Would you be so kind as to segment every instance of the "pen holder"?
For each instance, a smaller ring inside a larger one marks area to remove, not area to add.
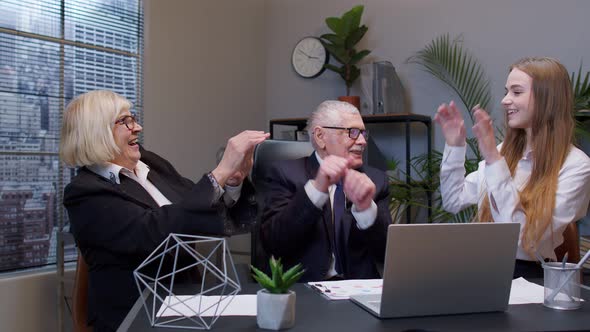
[[[580,291],[580,274],[581,268],[571,263],[566,263],[565,266],[560,262],[549,262],[543,264],[544,274],[544,306],[555,309],[564,310],[572,310],[580,308],[581,304]]]

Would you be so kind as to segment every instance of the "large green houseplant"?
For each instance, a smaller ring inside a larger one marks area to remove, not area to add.
[[[356,46],[368,30],[367,25],[361,25],[361,18],[364,8],[361,4],[344,13],[341,17],[328,17],[325,21],[332,33],[325,34],[319,37],[323,45],[332,56],[340,65],[325,64],[326,68],[339,74],[344,81],[346,86],[346,96],[350,96],[350,90],[353,84],[360,75],[360,69],[356,66],[359,62],[368,55],[372,51],[366,50],[357,51]]]
[[[293,326],[295,322],[295,292],[288,290],[305,272],[301,264],[297,264],[285,272],[283,272],[283,266],[279,258],[277,261],[273,256],[269,261],[271,276],[270,276],[251,265],[252,277],[264,288],[257,292],[257,323],[260,328],[265,329],[277,330],[289,328]]]

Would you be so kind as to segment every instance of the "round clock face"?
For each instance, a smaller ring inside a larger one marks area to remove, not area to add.
[[[306,37],[299,41],[294,48],[292,56],[292,64],[295,71],[301,76],[307,78],[313,78],[318,76],[325,70],[324,66],[328,61],[328,53],[318,38],[312,37]]]

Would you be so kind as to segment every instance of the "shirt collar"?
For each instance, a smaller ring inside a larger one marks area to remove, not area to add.
[[[323,159],[322,159],[317,151],[314,151],[316,158],[317,159],[319,164],[321,165],[323,161]]]
[[[101,164],[96,164],[88,166],[88,170],[89,169],[98,175],[116,184],[120,184],[120,173],[125,175],[129,177],[136,177],[141,180],[146,181],[149,170],[149,166],[144,163],[140,160],[137,164],[135,168],[135,174],[133,171],[116,164],[108,162]]]

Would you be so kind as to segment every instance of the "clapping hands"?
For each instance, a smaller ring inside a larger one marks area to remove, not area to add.
[[[438,108],[434,119],[441,127],[447,145],[452,146],[464,146],[466,141],[466,135],[463,117],[453,101],[448,104],[441,104]],[[479,149],[487,163],[490,164],[501,158],[501,156],[497,149],[492,120],[488,113],[477,105],[473,109],[474,126],[472,128],[473,133],[477,140]]]
[[[434,119],[441,127],[447,145],[452,146],[464,146],[466,141],[466,134],[463,117],[453,101],[448,104],[441,104],[438,109]]]
[[[376,192],[376,186],[367,175],[358,171],[349,168],[351,163],[347,159],[333,155],[328,155],[322,162],[318,170],[316,177],[312,182],[315,188],[322,192],[327,193],[330,186],[342,181],[343,186],[343,190],[348,200],[353,203],[358,211],[362,211],[370,207]]]

